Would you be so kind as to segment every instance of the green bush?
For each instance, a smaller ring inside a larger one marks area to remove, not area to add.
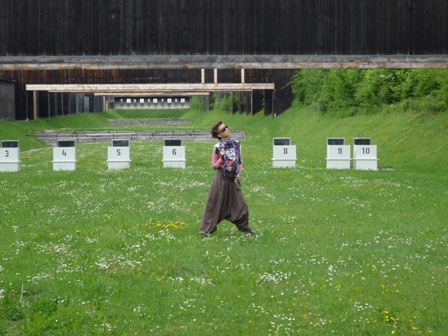
[[[312,106],[320,112],[325,113],[336,110],[347,110],[351,111],[343,115],[352,115],[360,113],[376,111],[383,107],[390,111],[387,106],[394,105],[394,110],[400,107],[423,113],[437,113],[447,111],[448,107],[448,69],[383,69],[355,70],[351,69],[323,70],[306,69],[297,72],[293,77],[291,83],[296,102]]]

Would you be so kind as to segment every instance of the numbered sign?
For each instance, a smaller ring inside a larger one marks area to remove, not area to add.
[[[353,145],[354,151],[353,155],[354,165],[354,169],[359,170],[378,170],[377,145],[370,145],[370,139],[366,138],[355,138],[354,141],[354,147]]]
[[[290,138],[273,138],[273,159],[272,157],[273,164],[273,168],[291,168],[295,167],[296,163],[296,146],[291,144]]]
[[[3,140],[1,144],[0,153],[0,172],[16,172],[20,171],[20,156],[19,141],[13,140]]]
[[[175,139],[168,139],[164,141],[163,154],[163,163],[164,167],[169,168],[185,168],[186,159],[185,156],[185,146],[181,146],[181,140]]]
[[[326,157],[327,164],[327,169],[350,169],[351,157],[351,149],[349,145],[345,145],[345,138],[327,138],[327,159]]]
[[[130,161],[131,163],[130,154],[130,139],[117,139],[112,141],[112,146],[108,148],[108,169],[126,169],[130,168]]]
[[[70,139],[71,140],[57,140],[57,147],[53,147],[53,170],[56,171],[64,170],[65,171],[71,171],[76,170],[76,152],[75,141]]]

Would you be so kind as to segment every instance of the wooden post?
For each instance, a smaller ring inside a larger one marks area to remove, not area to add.
[[[253,91],[251,91],[250,94],[250,110],[247,112],[250,112],[250,115],[253,116]]]
[[[37,91],[33,91],[33,120],[37,120]]]
[[[245,73],[244,69],[241,69],[241,83],[244,84],[245,82]]]
[[[218,69],[214,69],[214,83],[217,84],[218,82]]]
[[[205,69],[201,69],[201,83],[204,84],[205,82]]]

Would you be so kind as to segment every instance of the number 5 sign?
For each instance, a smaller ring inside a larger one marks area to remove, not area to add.
[[[117,139],[112,141],[112,147],[108,147],[108,169],[112,170],[113,169],[126,169],[130,168],[130,161],[131,163],[130,154],[130,139]]]

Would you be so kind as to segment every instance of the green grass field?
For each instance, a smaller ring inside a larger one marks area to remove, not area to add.
[[[107,170],[107,143],[77,145],[77,171],[52,172],[52,150],[34,138],[33,131],[46,129],[111,130],[106,119],[132,118],[132,114],[115,111],[25,122],[0,122],[0,140],[21,140],[21,172],[0,174],[0,335],[363,335],[447,335],[448,324],[448,115],[381,114],[340,119],[318,114],[306,108],[298,106],[274,119],[259,114],[252,116],[190,111],[174,114],[175,118],[190,119],[189,125],[177,129],[208,130],[216,120],[222,120],[232,129],[246,130],[246,141],[242,145],[244,164],[242,188],[249,206],[252,227],[257,234],[255,238],[243,236],[231,223],[223,222],[209,240],[203,240],[198,231],[205,201],[214,172],[209,168],[212,143],[185,143],[187,154],[187,169],[162,168],[162,142],[131,143],[131,169],[116,171]],[[326,170],[326,137],[345,137],[347,144],[353,144],[353,137],[370,137],[378,147],[379,171]],[[289,137],[297,147],[297,167],[293,169],[272,169],[272,137]],[[169,114],[159,112],[156,118],[171,118]],[[146,117],[139,111],[138,118]]]

